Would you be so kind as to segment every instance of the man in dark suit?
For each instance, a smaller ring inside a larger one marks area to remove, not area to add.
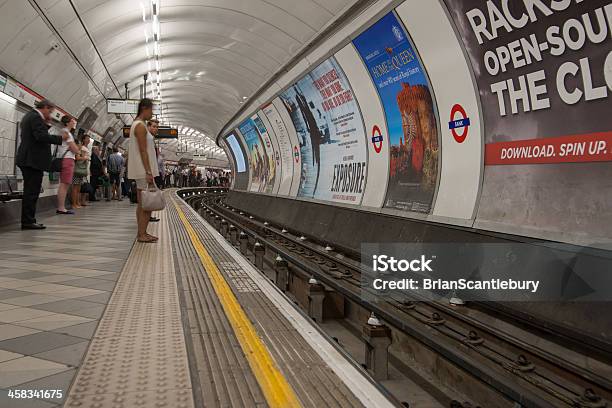
[[[100,150],[99,146],[93,146],[92,151],[90,165],[90,180],[89,201],[99,201],[96,197],[96,192],[102,183],[99,179],[105,176],[104,166],[101,158],[100,157]]]
[[[62,136],[49,134],[47,124],[50,120],[54,105],[48,100],[36,101],[35,109],[25,115],[21,123],[21,142],[18,148],[16,162],[22,172],[24,184],[23,191],[21,222],[22,229],[45,229],[44,225],[36,223],[36,204],[41,191],[43,172],[49,170],[52,158],[50,144],[62,145]]]

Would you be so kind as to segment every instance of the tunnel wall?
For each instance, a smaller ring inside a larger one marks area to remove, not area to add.
[[[91,62],[90,70],[98,72],[93,79],[88,77],[83,68],[78,65],[53,32],[32,6],[25,0],[15,2],[3,2],[0,6],[0,90],[2,96],[0,100],[0,177],[20,177],[20,172],[15,167],[15,153],[19,138],[19,125],[23,115],[33,108],[35,101],[44,98],[49,99],[57,105],[53,118],[55,127],[59,127],[59,119],[66,113],[77,119],[89,107],[98,117],[87,130],[92,139],[100,141],[109,127],[119,131],[123,123],[120,119],[106,113],[105,92],[108,97],[119,97],[119,93],[112,87],[112,82],[100,64],[96,64],[95,59],[81,56],[82,60]],[[49,197],[49,206],[41,204],[40,209],[51,207],[54,200],[50,197],[57,193],[57,181],[53,181],[45,174],[41,197]],[[79,25],[71,24],[62,28],[60,34],[67,38],[87,38]],[[50,18],[58,17],[59,7],[51,7],[45,11]],[[13,220],[9,210],[2,217],[2,223]],[[48,199],[43,199],[41,203],[46,203]]]
[[[250,193],[382,213],[404,218],[604,248],[612,248],[612,211],[608,211],[612,196],[612,139],[609,94],[612,90],[612,6],[605,1],[577,2],[544,2],[532,9],[521,2],[506,3],[450,0],[423,2],[411,1],[379,3],[308,56],[263,94],[254,106],[227,126],[240,137],[248,161],[249,186],[233,188]]]

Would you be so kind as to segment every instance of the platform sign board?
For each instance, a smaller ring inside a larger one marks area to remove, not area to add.
[[[279,154],[281,163],[282,173],[281,183],[277,192],[280,195],[288,195],[290,190],[293,174],[293,165],[292,146],[287,127],[282,120],[274,104],[271,103],[263,108],[263,112],[269,121],[274,132],[279,146]]]
[[[444,0],[473,66],[482,106],[485,131],[485,170],[481,197],[476,222],[477,227],[580,244],[595,244],[612,239],[612,212],[608,210],[612,201],[612,96],[612,39],[610,32],[612,9],[608,0],[549,2],[536,2],[536,7],[520,1],[507,5],[477,0]]]
[[[248,118],[238,126],[238,128],[243,137],[247,151],[247,160],[249,165],[250,179],[249,191],[254,192],[261,192],[265,191],[265,187],[269,176],[269,169],[263,144],[256,125],[252,119]]]
[[[111,99],[107,99],[107,113],[111,114],[112,113],[116,113],[123,114],[126,109],[125,104],[126,106],[126,101],[124,100]]]
[[[271,194],[273,191],[276,180],[279,176],[275,158],[275,153],[271,138],[267,128],[258,114],[254,114],[251,118],[256,127],[257,132],[259,133],[260,139],[263,145],[265,157],[264,160],[264,164],[267,164],[267,175],[263,190],[263,192]]]
[[[380,96],[385,113],[390,146],[390,162],[388,186],[384,206],[393,209],[423,213],[430,213],[437,184],[439,165],[439,139],[437,110],[432,90],[423,65],[415,47],[395,14],[390,12],[354,39],[353,43],[365,64]]]
[[[138,112],[138,107],[140,100],[134,99],[107,99],[107,114],[129,114],[136,115]],[[153,101],[153,115],[161,115],[161,101]]]
[[[4,93],[14,98],[30,107],[34,107],[36,101],[43,99],[43,98],[19,83],[8,77],[4,89]]]
[[[363,195],[367,173],[367,152],[365,131],[360,110],[348,80],[334,57],[326,60],[280,95],[289,113],[298,135],[302,169],[301,179],[298,196],[320,200],[359,205]]]
[[[1,74],[0,75],[0,92],[4,92],[5,86],[7,81],[7,77]]]
[[[158,129],[158,134],[156,135],[156,139],[178,139],[178,129],[169,127],[164,127],[160,126]]]

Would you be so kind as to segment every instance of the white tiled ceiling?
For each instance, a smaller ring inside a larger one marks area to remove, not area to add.
[[[195,129],[212,139],[238,110],[245,97],[249,97],[325,27],[356,0],[158,0],[161,37],[162,94],[166,120],[173,124]],[[143,75],[149,71],[145,46],[145,25],[143,21],[142,6],[150,15],[151,0],[26,0],[6,2],[25,10],[11,24],[15,27],[10,31],[18,31],[38,18],[30,2],[41,9],[96,85],[106,97],[124,96],[124,84],[129,83],[130,97],[139,97]],[[74,76],[74,69],[63,71],[55,69],[60,90],[77,94],[82,100],[82,81],[68,86],[70,75]],[[31,52],[41,52],[48,47],[46,39],[41,49],[32,48]],[[88,106],[95,105],[89,99]],[[4,10],[7,3],[0,5]]]

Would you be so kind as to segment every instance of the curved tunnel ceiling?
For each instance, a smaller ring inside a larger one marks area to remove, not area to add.
[[[124,95],[124,84],[129,83],[130,97],[139,97],[144,74],[156,70],[147,54],[145,36],[152,38],[153,3],[157,5],[160,35],[161,96],[164,109],[163,121],[173,125],[197,130],[201,136],[214,140],[215,136],[239,109],[243,103],[311,40],[357,0],[68,0],[30,0],[38,5],[62,36],[80,62],[94,79],[100,79],[108,97],[115,97],[117,89]],[[147,96],[154,97],[155,79],[149,77]],[[77,35],[76,25],[82,25],[89,36]]]

